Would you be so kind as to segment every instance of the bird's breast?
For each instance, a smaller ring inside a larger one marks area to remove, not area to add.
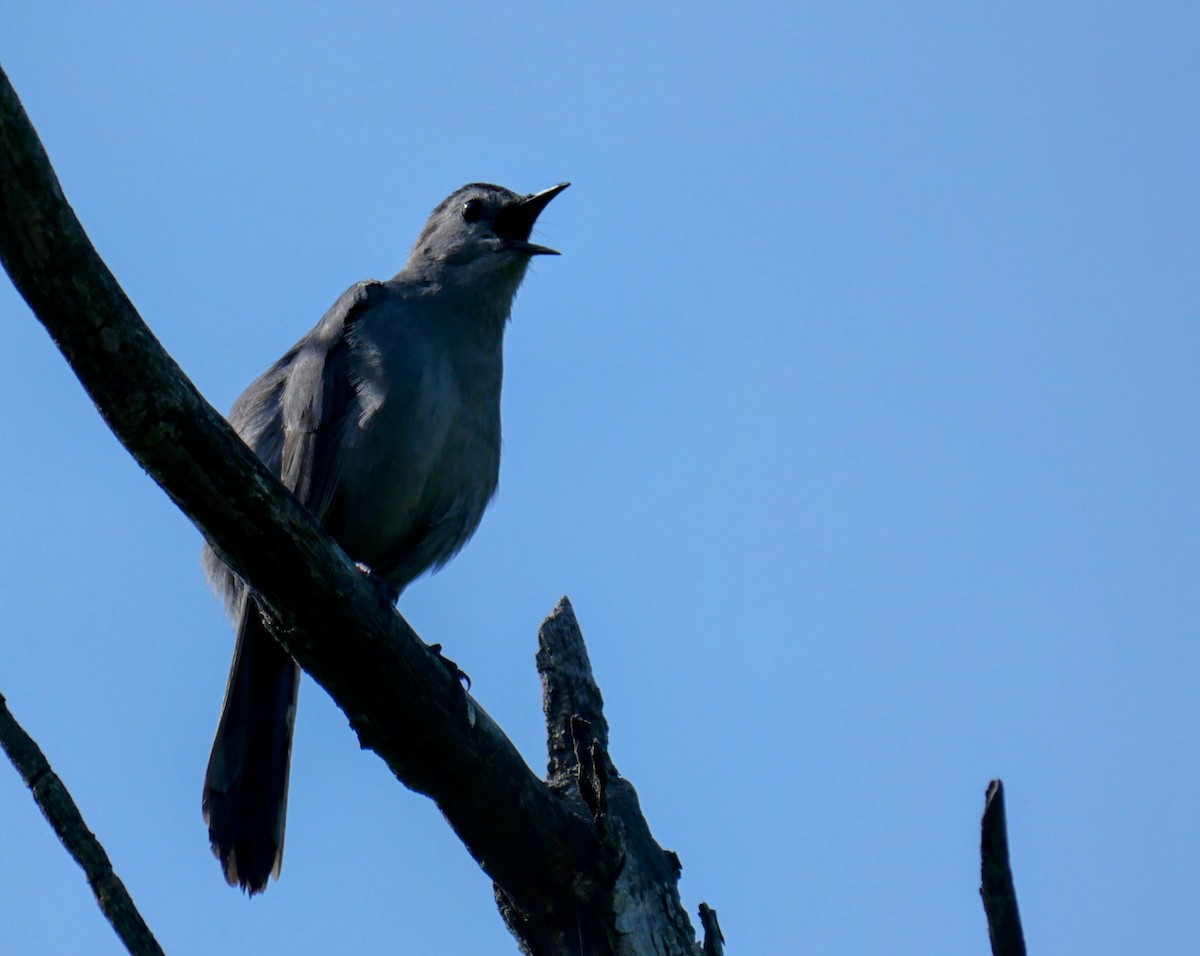
[[[341,529],[333,532],[354,559],[366,563],[400,588],[429,568],[440,566],[461,548],[477,528],[498,483],[501,438],[500,415],[500,362],[485,356],[451,356],[435,349],[423,356],[397,355],[397,367],[390,367],[386,354],[371,375],[361,378],[357,387],[364,397],[359,421],[353,424],[353,444],[338,485],[353,495],[340,501]]]

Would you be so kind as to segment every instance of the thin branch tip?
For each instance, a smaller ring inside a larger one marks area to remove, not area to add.
[[[993,956],[1025,956],[1026,950],[1016,897],[1010,859],[1003,782],[997,778],[989,782],[985,798],[985,807],[981,822],[981,878],[980,893],[985,910]]]
[[[699,915],[704,934],[702,951],[704,956],[723,956],[725,939],[721,930],[717,916],[717,911],[702,901],[699,906]]]
[[[63,846],[81,869],[101,911],[128,951],[136,956],[162,956],[162,950],[113,867],[106,852],[86,823],[65,785],[53,770],[41,749],[11,714],[4,699],[0,694],[0,745],[28,787],[35,802]]]

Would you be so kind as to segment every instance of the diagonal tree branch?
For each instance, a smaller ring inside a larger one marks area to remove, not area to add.
[[[596,840],[587,819],[543,785],[492,719],[465,692],[394,609],[383,606],[364,577],[296,499],[283,488],[190,383],[147,328],[90,243],[64,197],[43,148],[6,76],[0,71],[0,258],[19,291],[53,338],[113,432],[237,572],[254,587],[276,619],[278,639],[345,711],[363,746],[375,750],[405,785],[433,797],[476,861],[521,904],[542,905],[571,886],[571,874],[585,871]]]
[[[988,788],[981,828],[981,867],[982,875],[980,891],[987,918],[990,942],[994,956],[1025,956],[1026,950],[1017,903],[1009,856],[1003,782],[998,779],[991,781]]]
[[[162,956],[163,952],[113,868],[104,848],[87,826],[76,804],[36,743],[18,723],[8,709],[6,699],[0,693],[0,744],[30,790],[35,801],[62,844],[83,871],[101,910],[129,952],[135,956]]]
[[[615,894],[611,834],[580,800],[538,780],[502,731],[396,612],[379,601],[376,591],[304,508],[278,482],[198,393],[140,318],[88,240],[64,197],[47,157],[6,76],[0,70],[0,258],[19,291],[52,337],[115,435],[259,597],[273,618],[274,636],[345,712],[363,747],[377,751],[402,783],[433,798],[468,850],[495,883],[502,912],[520,941],[517,927],[542,921],[565,928],[587,910],[604,923],[585,939],[577,925],[578,953],[698,953],[677,894],[678,858],[654,844],[630,785],[611,775],[601,725],[594,722],[584,745],[591,756],[592,784],[623,808],[621,846],[645,857],[640,868],[664,882],[655,921],[641,899]],[[631,899],[641,909],[632,924],[622,922]],[[528,946],[526,952],[563,952]]]

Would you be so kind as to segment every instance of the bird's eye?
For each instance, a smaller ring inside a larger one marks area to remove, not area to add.
[[[462,207],[462,216],[465,221],[470,222],[474,222],[483,218],[485,211],[485,204],[480,198],[473,198],[466,201]]]

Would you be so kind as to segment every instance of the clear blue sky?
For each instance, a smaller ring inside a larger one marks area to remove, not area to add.
[[[636,785],[656,837],[684,860],[683,899],[717,907],[733,954],[986,953],[978,886],[978,819],[988,778],[1005,778],[1018,891],[1032,952],[1192,954],[1200,929],[1195,883],[1200,782],[1200,279],[1200,13],[1189,3],[341,4],[337,13],[302,4],[87,5],[17,0],[6,13],[0,54],[91,237],[163,343],[218,409],[312,325],[350,282],[395,273],[430,208],[465,181],[494,181],[525,192],[573,180],[544,216],[537,236],[565,254],[534,263],[508,333],[502,490],[473,543],[441,574],[411,586],[401,610],[472,675],[475,693],[538,770],[545,766],[534,630],[562,593],[573,598],[607,702],[615,763]],[[3,282],[0,489],[5,617],[0,690],[58,769],[169,953],[514,953],[485,879],[428,801],[400,788],[311,681],[302,691],[283,879],[253,902],[226,888],[209,853],[199,810],[201,782],[233,639],[199,572],[200,536],[114,441],[40,326]],[[11,770],[0,770],[0,952],[119,953],[86,888]]]

